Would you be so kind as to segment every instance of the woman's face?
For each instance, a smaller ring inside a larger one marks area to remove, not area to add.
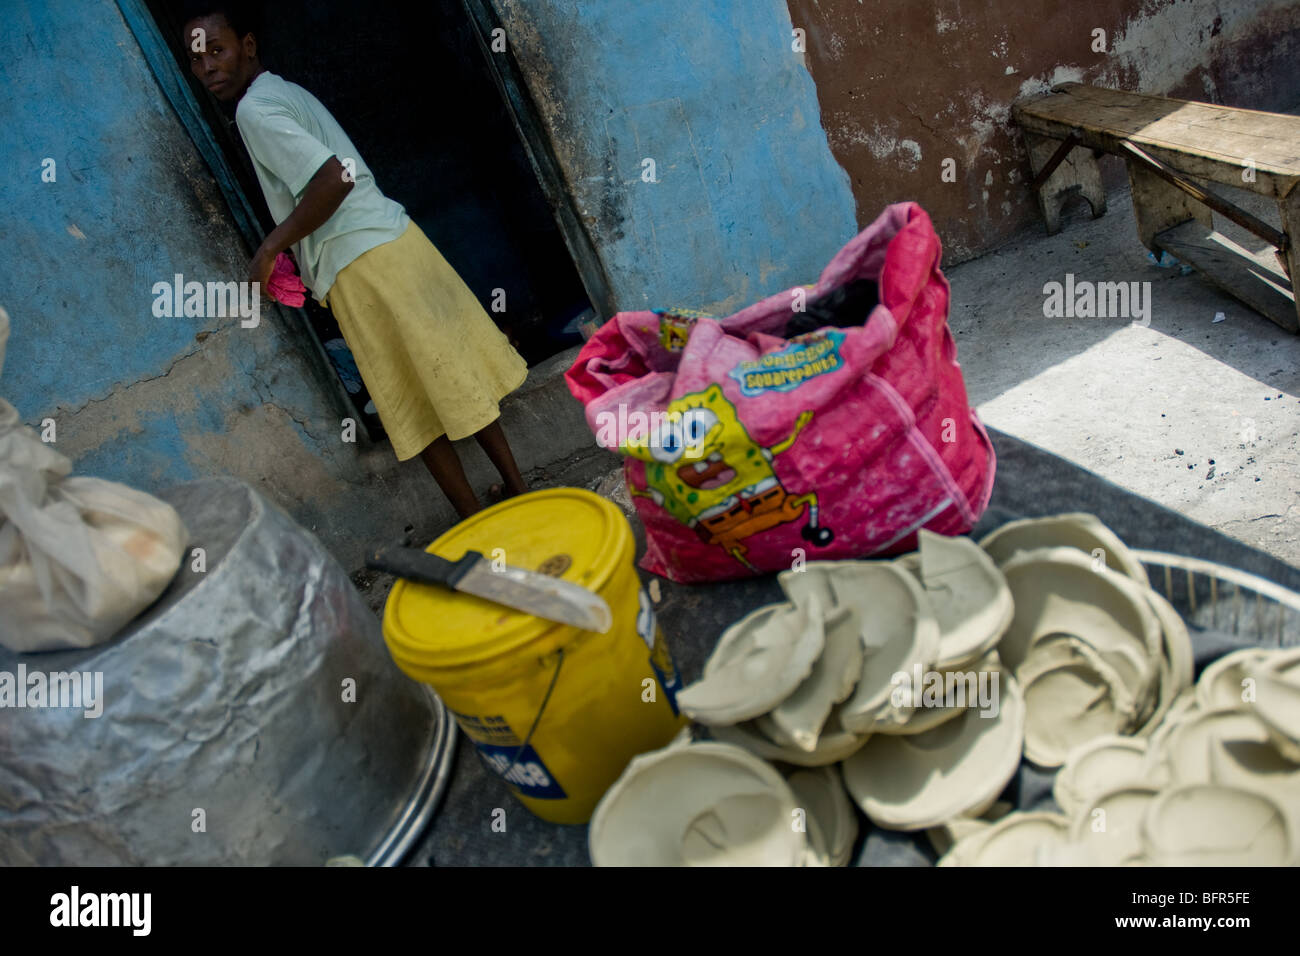
[[[184,35],[193,75],[221,101],[238,100],[247,88],[256,70],[256,41],[251,33],[239,39],[224,16],[218,14],[194,19],[185,24]]]

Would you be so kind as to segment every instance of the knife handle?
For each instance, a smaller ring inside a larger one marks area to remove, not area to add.
[[[483,556],[475,551],[469,551],[460,559],[454,562],[437,555],[415,548],[391,547],[373,552],[366,560],[367,567],[393,574],[398,577],[420,583],[433,584],[455,589],[456,585]]]

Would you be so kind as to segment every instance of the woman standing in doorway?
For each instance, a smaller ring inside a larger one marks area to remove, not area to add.
[[[277,255],[293,246],[305,286],[334,314],[400,461],[419,455],[461,518],[481,509],[451,441],[473,435],[501,475],[505,497],[527,491],[499,421],[499,401],[523,383],[528,368],[468,288],[400,205],[384,196],[345,132],[313,94],[265,69],[258,60],[257,41],[244,3],[187,2],[183,30],[192,72],[219,101],[236,103],[236,122],[276,226],[252,258],[249,279],[266,289]]]

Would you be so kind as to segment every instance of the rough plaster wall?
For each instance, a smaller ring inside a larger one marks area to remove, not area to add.
[[[1010,119],[1010,105],[1019,97],[1068,80],[1276,112],[1300,103],[1300,5],[1291,0],[1101,0],[1084,4],[1054,0],[929,0],[788,0],[793,23],[808,30],[808,64],[814,78],[832,151],[851,177],[859,223],[871,222],[885,203],[914,198],[930,212],[943,239],[948,263],[970,258],[1040,220],[1026,185],[1029,173],[1022,142]],[[1093,29],[1105,29],[1107,53],[1093,52]],[[942,161],[956,160],[956,182],[941,181]],[[1107,172],[1111,184],[1124,181],[1116,160]]]
[[[75,472],[118,480],[149,491],[199,475],[231,474],[248,481],[319,534],[349,568],[360,567],[362,549],[373,540],[395,537],[408,522],[427,532],[445,521],[447,509],[418,462],[397,466],[388,445],[344,444],[339,423],[345,412],[295,316],[267,309],[257,329],[241,329],[238,318],[154,318],[152,286],[179,273],[198,281],[242,279],[248,258],[210,174],[165,101],[112,0],[53,0],[8,5],[0,38],[0,192],[5,260],[0,276],[0,302],[12,316],[12,331],[0,388],[32,425],[53,417],[59,450],[73,458]],[[55,183],[40,181],[45,156],[57,161]]]
[[[792,51],[790,18],[783,0],[734,0],[709,4],[670,0],[649,4],[627,0],[584,5],[574,0],[494,0],[572,193],[604,265],[619,309],[685,306],[726,313],[783,288],[814,280],[834,252],[857,231],[847,178],[828,149],[811,80],[801,54]],[[641,181],[644,158],[654,159],[658,183]]]

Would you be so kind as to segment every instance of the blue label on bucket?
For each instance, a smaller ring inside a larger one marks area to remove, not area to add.
[[[679,712],[676,696],[683,686],[674,666],[670,652],[656,621],[656,617],[652,602],[645,590],[641,589],[639,593],[639,610],[636,623],[636,631],[651,651],[650,665],[664,692],[674,717],[678,716]]]
[[[663,670],[652,655],[650,661],[652,669],[663,688],[674,717],[678,716],[679,712],[677,701],[677,694],[682,688],[680,677],[675,672],[667,673]],[[672,666],[670,661],[668,666]]]
[[[550,774],[535,750],[529,745],[520,750],[519,745],[500,746],[475,742],[478,752],[489,769],[517,788],[523,796],[541,799],[564,799],[568,796]]]

